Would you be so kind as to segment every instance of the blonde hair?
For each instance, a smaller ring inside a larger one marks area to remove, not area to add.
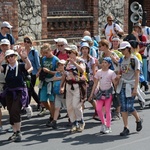
[[[109,43],[106,39],[102,39],[99,43],[99,45],[106,46],[108,49],[109,47]]]
[[[42,52],[45,51],[51,51],[52,49],[50,44],[48,43],[44,43],[41,47]]]

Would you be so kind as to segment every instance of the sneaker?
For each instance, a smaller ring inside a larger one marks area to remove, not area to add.
[[[8,139],[8,141],[14,141],[16,137],[16,133],[15,131],[12,135],[12,137],[11,135]]]
[[[128,128],[124,127],[124,129],[120,134],[120,136],[125,136],[129,134],[130,132]]]
[[[16,135],[14,142],[20,142],[22,139],[22,135],[20,131],[18,131],[17,130]]]
[[[143,102],[139,100],[138,99],[140,107],[140,108],[142,111],[145,107],[145,102]]]
[[[41,111],[40,110],[41,107],[39,103],[37,106],[37,111]]]
[[[38,115],[39,116],[45,116],[46,114],[46,110],[47,109],[43,108],[42,109]]]
[[[112,132],[111,127],[106,127],[104,131],[104,134],[107,134]]]
[[[138,131],[138,132],[142,130],[142,124],[143,120],[141,118],[140,121],[136,122],[136,131]]]
[[[54,118],[50,117],[46,124],[47,127],[51,127],[51,122],[54,120],[52,119]]]
[[[53,129],[57,129],[57,123],[54,119],[53,121],[51,121],[50,125]]]
[[[106,127],[103,123],[101,126],[100,133],[103,133],[103,135],[106,129]]]
[[[112,117],[112,121],[116,121],[121,119],[119,112],[118,114],[116,111]]]
[[[25,108],[28,120],[29,119],[33,116],[33,113],[32,108],[29,104],[28,107]]]
[[[82,132],[83,131],[85,126],[85,122],[81,123],[80,122],[79,127],[78,125],[76,130],[79,132]]]
[[[72,125],[72,129],[71,127],[70,131],[72,133],[77,131],[77,126],[76,125]]]

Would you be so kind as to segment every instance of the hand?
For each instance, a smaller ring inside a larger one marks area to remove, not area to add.
[[[21,47],[17,47],[17,51],[21,58],[24,59],[28,57],[27,52],[25,49],[26,48]]]
[[[44,67],[43,70],[44,72],[49,73],[50,70]]]
[[[64,92],[64,88],[60,88],[60,93],[63,94]]]
[[[136,96],[137,94],[137,88],[134,88],[132,92],[132,96]]]
[[[90,95],[90,98],[89,96],[88,101],[92,101],[93,97],[93,96]]]

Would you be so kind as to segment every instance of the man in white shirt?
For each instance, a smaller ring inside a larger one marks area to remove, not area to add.
[[[111,43],[112,41],[112,37],[118,35],[122,36],[124,33],[122,29],[121,28],[117,23],[113,22],[114,20],[112,15],[108,15],[107,18],[107,23],[104,28],[103,31],[104,34],[107,40]]]

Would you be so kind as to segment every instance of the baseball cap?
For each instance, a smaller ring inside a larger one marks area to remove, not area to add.
[[[58,43],[59,42],[61,42],[67,45],[68,45],[68,43],[66,39],[64,38],[58,38],[53,40]]]
[[[7,44],[5,45],[10,45],[10,41],[7,39],[3,39],[0,41],[0,45]]]
[[[13,50],[10,49],[5,52],[5,57],[6,57],[13,54],[18,56],[18,53]]]
[[[82,42],[81,45],[81,49],[82,47],[86,47],[90,48],[89,44],[86,42]]]
[[[60,60],[57,62],[64,65],[66,62],[66,61],[62,59],[63,60]]]
[[[138,27],[142,29],[141,23],[136,23],[133,25],[133,29],[135,27]]]
[[[4,27],[6,27],[10,29],[14,26],[12,26],[8,23],[10,22],[4,21],[3,23],[2,21],[1,28]]]
[[[121,41],[120,47],[117,49],[121,50],[124,49],[128,47],[129,48],[131,48],[131,46],[129,42],[125,41],[123,41],[122,43]]]
[[[83,41],[92,42],[92,38],[89,36],[85,36],[80,40]]]

